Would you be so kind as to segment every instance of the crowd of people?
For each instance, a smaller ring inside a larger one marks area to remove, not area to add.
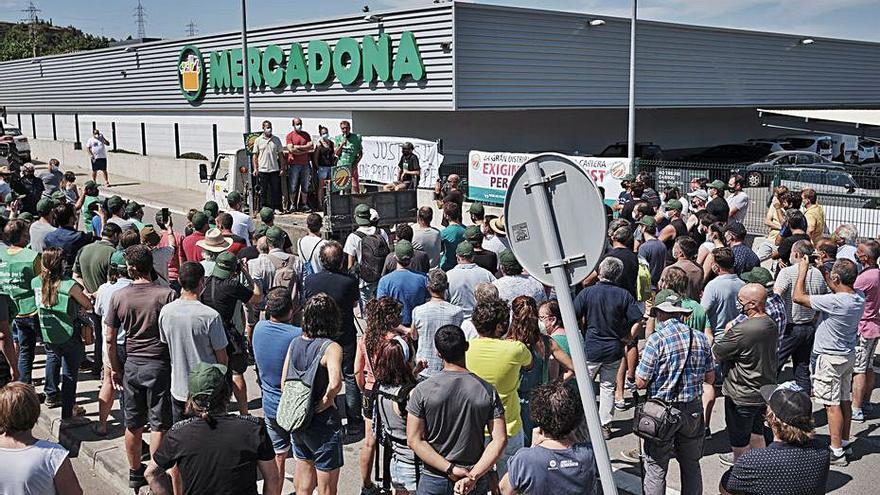
[[[679,419],[665,441],[646,439],[622,457],[642,464],[644,494],[665,494],[670,459],[680,463],[682,494],[706,493],[700,463],[715,402],[722,395],[729,451],[718,459],[729,468],[717,489],[723,493],[824,493],[830,465],[846,466],[852,453],[851,422],[870,418],[874,352],[880,332],[880,244],[841,224],[830,235],[815,191],[778,188],[766,215],[767,241],[752,249],[742,222],[752,203],[738,175],[725,182],[693,180],[689,191],[654,191],[646,177],[627,176],[606,231],[606,252],[573,295],[581,339],[570,343],[554,290],[529,275],[512,251],[503,217],[490,215],[480,203],[470,204],[465,221],[457,176],[434,193],[442,218],[435,222],[433,206],[421,206],[413,223],[384,228],[377,212],[364,204],[353,210],[357,228],[342,243],[321,237],[322,216],[308,213],[306,236],[294,240],[274,223],[274,207],[259,210],[259,225],[243,209],[242,195],[230,192],[226,212],[212,202],[190,211],[181,230],[165,209],[148,220],[141,205],[115,196],[102,198],[93,180],[80,189],[54,163],[49,172],[60,177],[57,191],[44,190],[37,201],[6,193],[0,249],[0,446],[0,492],[16,493],[80,493],[66,450],[31,434],[42,407],[61,408],[61,429],[89,426],[96,436],[108,436],[117,399],[132,489],[148,485],[154,493],[256,493],[259,472],[264,494],[282,493],[287,457],[294,457],[296,494],[336,494],[345,444],[364,439],[358,458],[362,495],[382,492],[371,470],[380,451],[391,457],[384,479],[397,494],[534,493],[585,494],[597,491],[597,469],[592,444],[631,431],[613,417],[647,399],[668,407]],[[575,380],[597,381],[602,439],[590,438]],[[97,421],[88,418],[76,401],[79,372],[102,377]],[[251,416],[245,373],[257,374],[263,417]],[[816,441],[813,402],[825,408],[831,445]],[[39,394],[32,373],[38,341],[46,352],[46,376]],[[588,376],[576,376],[570,346],[584,345]],[[295,156],[314,151],[290,136],[288,149]]]

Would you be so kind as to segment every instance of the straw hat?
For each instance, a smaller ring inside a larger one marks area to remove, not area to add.
[[[215,228],[207,231],[204,239],[197,241],[196,245],[204,250],[217,253],[225,251],[233,244],[232,240],[224,237],[220,229]]]

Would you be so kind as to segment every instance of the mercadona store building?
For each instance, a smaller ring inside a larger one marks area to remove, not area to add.
[[[552,150],[570,154],[598,153],[608,144],[626,139],[630,20],[580,13],[525,9],[459,2],[446,3],[250,29],[248,55],[242,56],[239,33],[231,32],[0,63],[0,106],[5,106],[8,120],[36,140],[85,141],[94,124],[113,140],[115,148],[156,156],[195,151],[211,158],[214,152],[242,147],[242,63],[248,64],[253,128],[270,119],[278,135],[289,132],[291,116],[302,117],[306,131],[316,135],[319,123],[337,133],[339,120],[351,120],[355,132],[368,136],[387,136],[436,142],[446,165],[466,164],[472,150],[499,159],[498,153]],[[880,104],[880,44],[820,38],[806,44],[801,36],[640,21],[637,39],[637,141],[651,141],[667,148],[697,147],[780,133],[760,125],[755,108],[868,108]],[[505,174],[515,167],[493,166],[484,171]],[[393,146],[380,153],[400,153]]]

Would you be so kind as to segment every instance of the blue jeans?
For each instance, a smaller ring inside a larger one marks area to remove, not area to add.
[[[453,495],[455,482],[445,477],[436,476],[423,470],[421,474],[416,492],[417,495]],[[471,493],[478,494],[484,494],[488,492],[488,475],[479,479]]]
[[[346,408],[345,415],[348,420],[348,425],[359,422],[363,422],[362,411],[362,395],[355,378],[354,369],[354,363],[357,345],[356,339],[342,347],[343,352],[342,357],[342,372],[345,385],[345,396]]]
[[[290,165],[287,170],[288,191],[291,206],[295,205],[299,198],[295,195],[300,192],[300,187],[303,194],[307,194],[309,189],[310,181],[310,167],[307,165]]]
[[[60,390],[62,406],[62,419],[71,418],[75,402],[79,367],[84,355],[84,347],[78,330],[70,339],[61,344],[46,344],[46,351],[47,355],[45,385],[44,390],[48,398],[58,397],[59,391],[59,380],[61,383]]]
[[[19,345],[18,367],[20,374],[20,382],[28,384],[32,384],[32,372],[35,355],[35,349],[37,338],[40,332],[39,322],[37,316],[32,316],[15,318],[13,325],[14,335]]]

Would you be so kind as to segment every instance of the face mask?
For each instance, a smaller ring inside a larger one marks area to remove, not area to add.
[[[543,320],[538,320],[538,325],[539,329],[542,334],[547,334],[547,329],[546,325]]]
[[[670,216],[670,212],[668,211],[664,211],[663,214],[664,218],[669,219]]]
[[[294,129],[297,131],[301,131],[302,129],[302,125],[294,125]]]
[[[272,134],[272,129],[270,128],[266,128],[268,129],[264,129],[264,134],[267,136],[271,136]]]
[[[326,134],[321,134],[321,139],[328,140],[329,138],[329,134],[324,133]]]

